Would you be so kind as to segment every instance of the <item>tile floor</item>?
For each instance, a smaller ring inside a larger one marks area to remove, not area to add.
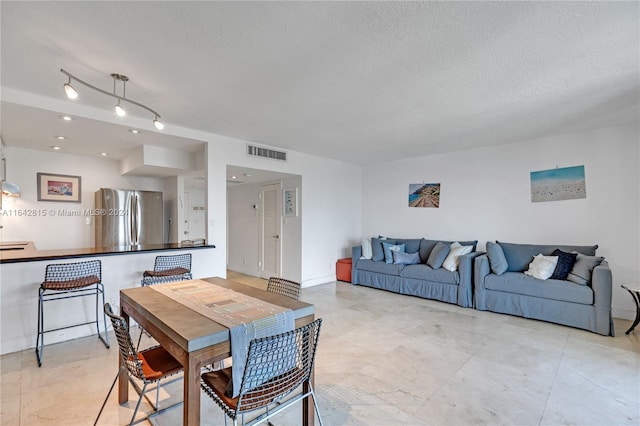
[[[565,425],[640,425],[640,331],[625,336],[629,321],[616,320],[617,337],[612,338],[557,325],[460,307],[338,282],[302,289],[302,299],[316,305],[316,316],[323,318],[316,368],[316,389],[325,425]],[[115,374],[117,353],[115,345],[108,351],[95,336],[46,347],[43,367],[38,369],[33,349],[1,356],[1,425],[91,425]],[[99,425],[125,425],[133,412],[135,391],[131,391],[129,404],[119,407],[114,394],[110,398]],[[220,410],[203,394],[202,399],[202,424],[221,425],[225,422]],[[154,418],[152,424],[177,426],[181,420],[181,407]],[[162,404],[181,400],[182,385],[180,381],[161,390]],[[277,425],[299,425],[299,409],[292,408],[272,422]],[[266,281],[230,273],[231,277],[258,287],[266,287]]]

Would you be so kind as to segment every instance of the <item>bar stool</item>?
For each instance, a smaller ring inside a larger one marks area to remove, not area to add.
[[[161,256],[156,257],[153,271],[148,270],[143,272],[142,286],[192,279],[191,268],[192,257],[190,253],[186,254]]]
[[[104,287],[101,281],[101,261],[96,259],[91,261],[62,264],[46,265],[45,278],[39,289],[38,316],[38,331],[36,345],[36,354],[39,368],[41,366],[44,348],[44,333],[90,324],[95,322],[97,329],[98,338],[109,348],[109,337],[107,331],[106,316],[103,312],[104,330],[104,336],[101,335],[99,324],[99,297],[102,296],[102,305],[104,305]],[[95,296],[96,302],[96,311],[95,320],[47,330],[44,329],[44,302],[80,297]]]

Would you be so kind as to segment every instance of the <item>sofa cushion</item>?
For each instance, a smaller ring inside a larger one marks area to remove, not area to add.
[[[420,242],[420,256],[423,263],[427,262],[431,252],[435,246],[438,242],[442,242],[450,245],[453,241],[449,241],[441,240],[443,241],[435,240],[429,240],[423,238]],[[477,239],[472,241],[458,241],[461,245],[465,246],[470,245],[473,247],[472,252],[476,251],[477,243]]]
[[[405,244],[405,252],[408,253],[414,253],[419,252],[420,245],[421,239],[401,239],[397,238],[396,240],[395,238],[396,244]]]
[[[545,256],[541,254],[537,254],[529,265],[528,269],[524,272],[525,274],[541,280],[546,280],[550,278],[553,274],[557,265],[558,261],[558,256]]]
[[[450,245],[450,251],[443,263],[442,267],[450,271],[455,271],[458,269],[459,259],[460,256],[470,253],[473,249],[473,246],[469,245],[465,246],[457,242],[455,242]]]
[[[500,276],[493,274],[489,274],[485,279],[484,285],[486,289],[496,291],[539,297],[547,299],[564,301],[589,305],[593,304],[593,292],[590,287],[577,285],[571,282],[559,280],[540,280],[526,275],[522,273],[512,272],[507,272]]]
[[[578,253],[568,253],[557,249],[552,252],[552,256],[558,256],[558,262],[556,267],[551,277],[551,279],[567,280],[569,274],[573,268],[577,259]]]
[[[373,272],[382,274],[399,276],[401,271],[406,265],[394,264],[388,264],[383,261],[363,260],[359,260],[357,264],[357,268],[364,271]]]
[[[508,263],[501,247],[499,244],[491,242],[487,242],[486,245],[487,254],[491,270],[495,274],[500,275],[507,271],[508,267]]]
[[[395,240],[380,238],[372,238],[372,261],[384,261],[384,253],[382,243],[383,242],[394,244],[396,243]]]
[[[392,244],[384,242],[382,243],[384,254],[384,258],[385,262],[390,264],[393,263],[393,257],[392,252],[395,251],[404,252],[405,248],[404,244]]]
[[[438,269],[441,268],[443,263],[448,255],[450,251],[450,244],[444,243],[439,241],[432,250],[429,256],[427,261],[427,265],[434,269]]]
[[[582,254],[578,254],[574,265],[567,278],[571,282],[585,286],[590,284],[593,269],[601,263],[604,259],[603,257],[595,256],[587,256]]]
[[[425,264],[417,264],[415,265],[406,265],[400,272],[401,277],[418,279],[419,280],[425,280],[449,284],[459,284],[459,276],[457,271],[452,272],[442,268],[434,269]]]
[[[420,257],[418,252],[411,253],[407,253],[396,251],[392,252],[393,258],[393,264],[403,264],[405,265],[418,264],[420,263]]]
[[[528,268],[528,266],[532,261],[534,256],[538,254],[549,256],[556,248],[566,252],[576,251],[585,255],[594,256],[598,245],[590,246],[547,245],[518,244],[512,243],[508,243],[496,241],[502,248],[506,259],[508,263],[508,267],[507,271],[512,272],[522,272]]]

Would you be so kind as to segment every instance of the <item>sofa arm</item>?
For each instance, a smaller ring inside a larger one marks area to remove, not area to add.
[[[481,255],[483,256],[479,256],[474,259],[474,267],[473,274],[474,284],[474,288],[483,288],[484,278],[489,275],[491,272],[488,256],[485,254]]]
[[[473,288],[474,290],[473,275],[474,259],[485,254],[482,252],[473,252],[459,257],[459,264],[458,268],[459,274],[458,305],[465,307],[473,307]]]
[[[357,261],[361,258],[362,254],[362,246],[358,245],[360,246],[353,246],[352,249],[352,259],[351,280],[352,284],[358,284],[357,280],[356,279],[357,265]]]
[[[604,261],[593,269],[591,286],[594,294],[594,306],[596,310],[596,319],[600,333],[609,327],[609,335],[614,336],[614,331],[612,317],[612,274],[608,262]]]

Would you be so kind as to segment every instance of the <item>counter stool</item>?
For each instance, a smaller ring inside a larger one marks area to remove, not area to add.
[[[153,271],[148,270],[143,272],[142,286],[177,281],[192,279],[191,268],[192,257],[190,253],[186,254],[161,256],[156,257]]]
[[[109,348],[109,339],[107,330],[106,316],[103,312],[104,336],[100,333],[99,322],[99,297],[102,296],[102,302],[104,306],[104,287],[101,281],[101,261],[96,259],[91,261],[63,264],[46,265],[45,278],[39,289],[38,316],[38,331],[36,345],[36,354],[39,368],[42,364],[42,359],[44,348],[44,333],[90,324],[95,322],[97,329],[98,338]],[[95,320],[47,330],[44,329],[44,302],[80,297],[95,296],[96,302],[96,311]]]
[[[153,271],[147,270],[143,272],[143,278],[140,285],[145,286],[192,279],[191,268],[192,256],[190,252],[186,254],[158,256],[156,257]],[[141,328],[140,334],[136,348],[136,350],[139,348],[143,334],[145,330]]]

